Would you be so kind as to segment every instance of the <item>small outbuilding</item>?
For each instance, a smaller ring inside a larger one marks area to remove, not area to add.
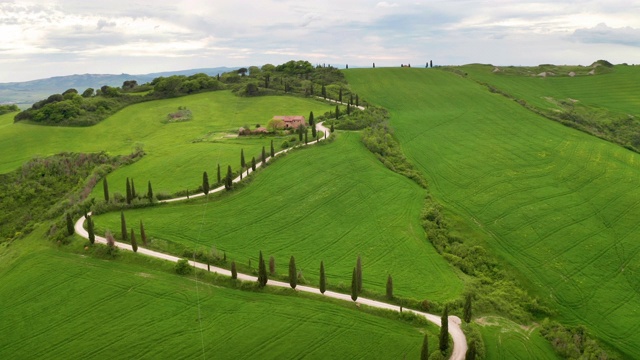
[[[273,120],[282,120],[284,123],[284,128],[287,129],[294,128],[292,129],[296,129],[301,125],[305,125],[306,127],[306,120],[304,116],[275,116],[274,115]]]

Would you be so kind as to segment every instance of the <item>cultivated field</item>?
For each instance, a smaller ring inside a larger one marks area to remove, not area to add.
[[[194,247],[208,252],[213,248],[239,263],[247,265],[250,258],[255,270],[260,249],[267,257],[275,256],[277,273],[286,274],[289,258],[293,255],[305,278],[315,286],[318,282],[320,260],[325,262],[328,283],[348,290],[357,256],[362,255],[364,288],[383,294],[388,273],[393,276],[395,294],[438,301],[455,299],[462,292],[463,282],[459,274],[439,256],[427,241],[419,219],[426,192],[413,182],[386,169],[361,143],[359,133],[340,133],[336,141],[327,145],[320,145],[287,154],[256,175],[248,187],[209,201],[199,200],[151,208],[125,211],[127,222],[133,226],[144,220],[146,234],[154,238],[153,244],[161,248]],[[120,212],[114,212],[94,217],[98,230],[120,229]]]
[[[424,330],[406,323],[366,313],[349,303],[327,301],[299,295],[282,295],[235,290],[195,281],[194,275],[183,277],[173,274],[171,264],[125,253],[117,260],[107,261],[52,248],[41,239],[43,231],[39,230],[9,247],[0,247],[0,311],[0,358],[83,358],[163,358],[274,359],[304,357],[317,359],[336,358],[418,358]],[[432,337],[432,352],[436,347],[437,327],[429,326]]]
[[[477,320],[479,328],[485,342],[488,360],[513,359],[560,359],[553,350],[550,343],[540,335],[539,329],[535,326],[528,328],[519,325],[506,319],[499,317],[489,316]]]
[[[352,88],[368,100],[391,110],[391,123],[407,155],[427,176],[431,190],[448,211],[452,226],[463,237],[481,239],[498,255],[514,266],[526,279],[525,285],[558,311],[558,318],[568,324],[584,324],[598,336],[630,357],[640,358],[640,240],[639,224],[640,210],[640,155],[533,114],[516,103],[469,80],[449,72],[430,69],[358,69],[345,72]],[[613,108],[626,109],[634,100],[612,104]],[[568,78],[562,81],[575,81],[580,79]],[[609,103],[604,96],[600,104]],[[541,79],[525,79],[524,83]]]
[[[320,115],[332,107],[314,100],[280,96],[251,98],[236,97],[227,91],[218,91],[171,99],[143,103],[130,106],[92,127],[78,128],[42,126],[19,123],[13,124],[13,114],[0,116],[0,173],[13,170],[35,155],[45,156],[64,151],[87,152],[107,151],[113,154],[129,154],[140,144],[148,154],[140,162],[111,174],[108,179],[113,191],[124,193],[126,176],[135,178],[138,192],[146,191],[147,181],[151,180],[155,194],[196,188],[200,185],[203,171],[207,171],[212,178],[219,162],[225,171],[228,163],[236,170],[240,162],[240,149],[243,148],[248,159],[259,155],[263,145],[269,150],[270,138],[256,139],[223,139],[226,134],[237,134],[238,128],[247,124],[253,128],[258,124],[265,126],[272,116],[280,114],[300,114],[306,117],[311,110]],[[179,106],[185,106],[193,112],[193,120],[176,123],[164,123],[168,114],[176,112]],[[93,194],[97,198],[103,198],[99,186]],[[282,140],[273,142],[279,147]]]

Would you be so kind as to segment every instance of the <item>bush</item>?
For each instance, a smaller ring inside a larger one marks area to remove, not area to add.
[[[190,262],[186,259],[180,259],[176,264],[175,266],[175,270],[177,274],[182,275],[187,275],[191,273],[193,269],[193,267],[188,263]]]

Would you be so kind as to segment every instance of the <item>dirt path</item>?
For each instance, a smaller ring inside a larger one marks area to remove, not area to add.
[[[466,338],[460,327],[461,321],[457,316],[449,316],[448,321],[449,331],[454,343],[451,360],[464,360],[467,349],[467,345]],[[316,294],[346,301],[352,302],[351,296],[348,294],[337,293],[332,291],[327,291],[323,294],[320,293],[319,289],[307,286],[297,286],[295,290]],[[356,302],[362,304],[372,307],[394,311],[401,311],[399,306],[371,299],[359,297]],[[183,258],[139,247],[137,253],[168,261],[175,262]],[[205,270],[210,269],[210,271],[226,276],[231,276],[230,270],[213,266],[198,262],[190,261],[191,265],[199,269]],[[423,317],[440,327],[441,319],[439,315],[432,314],[409,309],[403,307],[403,311],[410,312]],[[84,238],[88,240],[88,233],[84,228],[85,217],[82,217],[75,222],[75,232]],[[286,288],[290,287],[289,283],[272,280],[268,280],[268,285]],[[257,281],[257,277],[250,275],[238,273],[238,279],[245,281]],[[115,246],[121,249],[129,251],[133,251],[130,244],[119,242],[115,242]],[[323,132],[329,137],[329,130],[320,123],[316,127],[318,133]],[[106,244],[106,238],[95,235],[95,241],[99,243]],[[172,202],[186,200],[187,196],[178,198],[170,199],[161,202]],[[218,192],[224,190],[224,186],[220,187],[209,191],[211,192]],[[204,196],[204,193],[199,193],[188,197],[192,198]],[[308,146],[324,139],[326,137],[307,143]],[[275,155],[285,153],[292,148],[289,148],[276,153]],[[232,181],[235,183],[241,181],[239,176]],[[242,174],[249,174],[253,171],[249,170]],[[256,169],[262,164],[256,163]],[[267,163],[270,157],[266,158]]]

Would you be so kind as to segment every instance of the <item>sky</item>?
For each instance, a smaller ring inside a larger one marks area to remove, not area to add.
[[[141,74],[164,71],[226,66],[232,67],[282,63],[294,59],[339,66],[398,66],[403,63],[421,67],[431,59],[435,65],[460,65],[470,63],[490,63],[496,65],[535,65],[544,63],[589,65],[595,60],[604,59],[614,63],[640,64],[640,0],[475,1],[471,0],[430,1],[308,0],[97,0],[55,0],[27,1],[0,0],[0,82],[24,81],[55,76],[90,73],[111,74]]]

